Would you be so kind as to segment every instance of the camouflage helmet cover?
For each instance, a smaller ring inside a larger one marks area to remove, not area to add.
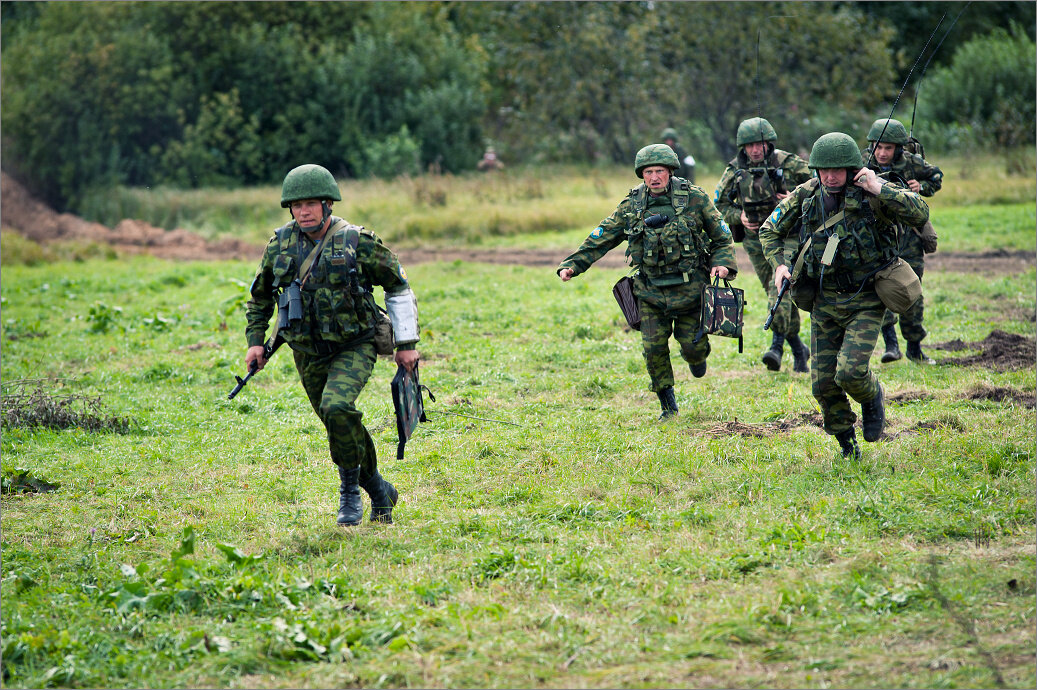
[[[895,119],[878,119],[872,124],[867,137],[868,142],[880,142],[891,143],[901,145],[906,144],[908,140],[908,134],[904,125],[899,121]]]
[[[753,142],[773,142],[777,140],[776,132],[769,121],[761,117],[754,117],[743,121],[739,124],[736,135],[736,145],[740,147]]]
[[[667,144],[651,144],[638,151],[635,158],[635,173],[639,178],[643,178],[643,169],[650,166],[659,165],[664,166],[673,171],[677,170],[680,166],[676,153]]]
[[[673,128],[667,128],[662,131],[660,136],[661,140],[665,141],[668,139],[673,139],[675,142],[679,139],[677,131]]]
[[[291,202],[306,199],[316,199],[340,201],[341,196],[338,186],[332,174],[324,167],[313,164],[306,164],[297,167],[288,172],[284,179],[282,187],[281,206],[286,209]]]
[[[813,145],[809,158],[808,166],[813,169],[858,168],[863,167],[863,160],[860,150],[853,138],[844,133],[834,132],[823,135],[817,139]]]

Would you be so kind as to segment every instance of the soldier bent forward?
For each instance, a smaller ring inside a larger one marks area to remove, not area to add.
[[[263,338],[277,299],[279,331],[293,351],[295,363],[309,401],[326,428],[332,461],[336,464],[340,479],[340,504],[336,522],[341,525],[359,525],[364,512],[359,487],[363,487],[371,498],[371,521],[391,523],[391,512],[398,499],[398,492],[378,471],[375,446],[354,403],[373,372],[376,356],[373,334],[378,312],[370,287],[374,284],[384,287],[386,307],[393,324],[397,346],[396,363],[412,370],[419,357],[416,300],[397,258],[373,233],[331,215],[332,202],[342,199],[332,174],[319,165],[303,165],[290,171],[283,181],[281,205],[289,210],[294,220],[277,230],[267,246],[250,290],[252,296],[247,305],[247,368],[264,367]]]
[[[680,345],[682,355],[696,379],[705,375],[710,347],[707,336],[693,342],[699,329],[702,287],[714,276],[721,278],[733,277],[737,270],[730,231],[704,190],[671,173],[680,167],[677,156],[668,145],[654,144],[642,148],[635,157],[635,173],[644,180],[589,236],[575,252],[562,261],[556,271],[563,282],[585,271],[611,249],[626,241],[626,254],[631,265],[638,269],[633,278],[633,290],[641,312],[641,329],[644,356],[651,381],[651,389],[659,395],[663,419],[679,412],[673,388],[674,379],[668,342],[671,332]]]
[[[729,162],[715,190],[714,203],[731,229],[736,242],[742,241],[772,308],[777,298],[777,290],[773,285],[773,269],[764,255],[759,236],[759,228],[777,205],[791,190],[812,177],[805,160],[794,154],[775,148],[776,132],[766,119],[756,117],[740,122],[736,134],[736,142],[740,150],[736,158]],[[793,355],[794,372],[808,372],[809,349],[800,339],[800,314],[790,299],[783,299],[774,315],[771,346],[762,356],[763,363],[772,371],[780,370],[784,341],[788,341]]]
[[[882,387],[870,367],[885,308],[874,287],[874,274],[897,259],[897,229],[887,218],[914,226],[926,223],[929,208],[919,195],[878,178],[874,171],[864,168],[860,150],[849,135],[831,132],[816,140],[809,157],[809,167],[817,171],[818,178],[800,185],[777,207],[760,229],[763,250],[775,269],[774,285],[779,286],[784,279],[792,280],[791,294],[799,306],[811,314],[812,393],[821,406],[826,433],[836,436],[844,456],[860,456],[854,429],[856,418],[847,396],[861,403],[863,435],[866,442],[880,439],[885,423]]]

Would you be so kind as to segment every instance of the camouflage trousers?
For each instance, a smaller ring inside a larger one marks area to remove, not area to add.
[[[326,428],[332,461],[346,469],[360,468],[360,483],[377,471],[376,449],[369,433],[362,423],[362,413],[355,407],[355,402],[371,375],[376,359],[374,342],[367,342],[336,353],[325,355],[311,355],[293,351],[296,366],[309,401]]]
[[[777,298],[777,289],[774,285],[774,270],[764,255],[758,233],[747,230],[742,244],[768,297],[768,309],[772,308]],[[787,292],[774,316],[771,328],[772,332],[788,336],[796,336],[800,333],[801,321],[799,311],[792,302],[790,295]]]
[[[871,401],[879,391],[879,382],[870,368],[870,360],[880,332],[884,308],[872,289],[868,295],[862,295],[843,305],[830,305],[818,294],[811,316],[811,353],[813,364],[811,370],[812,394],[821,406],[825,432],[834,435],[852,428],[857,418],[850,406],[847,395],[859,403]],[[838,293],[825,292],[828,298],[833,299]]]
[[[899,315],[900,329],[903,338],[910,342],[920,342],[928,335],[923,325],[924,311],[924,293],[910,308],[906,313]],[[909,228],[902,238],[900,246],[901,258],[908,263],[921,280],[924,273],[924,255],[921,239]],[[898,315],[892,311],[886,310],[882,324],[883,328],[897,323]]]
[[[639,298],[643,352],[651,383],[651,391],[658,392],[674,384],[673,370],[670,358],[669,339],[672,333],[680,346],[681,357],[690,365],[698,364],[706,360],[710,352],[708,337],[704,335],[697,343],[692,343],[699,329],[701,305],[700,293],[696,292],[697,297],[691,297],[687,287],[674,290],[667,290],[656,295],[657,299],[650,302]]]

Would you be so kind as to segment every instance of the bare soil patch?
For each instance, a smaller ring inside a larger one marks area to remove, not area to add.
[[[1021,391],[1011,387],[1005,387],[982,385],[968,391],[963,397],[968,400],[1003,402],[1012,402],[1033,410],[1037,404],[1037,395],[1033,392]]]
[[[939,361],[940,365],[981,366],[1000,372],[1033,366],[1037,360],[1037,338],[1008,333],[995,328],[984,340],[970,343],[958,339],[933,345],[932,349],[954,352],[970,350],[979,352],[978,354],[947,358]]]
[[[182,228],[167,231],[139,220],[125,219],[112,229],[67,213],[59,214],[32,196],[22,185],[5,173],[0,173],[0,195],[3,201],[2,224],[41,244],[73,240],[106,244],[119,252],[130,254],[144,253],[171,260],[259,260],[265,247],[234,239],[210,241]],[[572,250],[532,249],[432,249],[420,248],[399,250],[399,257],[404,265],[432,262],[454,262],[554,267]],[[980,253],[937,252],[926,257],[927,271],[1020,273],[1037,265],[1037,257],[1033,252],[997,250]],[[626,266],[623,252],[617,248],[595,264],[606,269]],[[754,270],[742,246],[736,246],[737,266],[744,277],[751,278]]]
[[[903,391],[886,395],[884,399],[888,402],[901,403],[907,403],[922,400],[931,399],[933,396],[929,393],[925,391],[913,391]]]
[[[718,438],[728,437],[732,435],[739,435],[744,437],[761,438],[773,436],[803,426],[823,427],[823,421],[820,413],[812,412],[810,413],[802,413],[776,421],[757,423],[747,423],[741,422],[736,418],[732,421],[724,422],[703,430],[690,430],[689,434]]]

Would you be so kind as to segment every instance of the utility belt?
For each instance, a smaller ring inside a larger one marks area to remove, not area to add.
[[[695,275],[697,271],[694,268],[692,272],[680,272],[668,273],[657,275],[645,275],[647,282],[656,287],[667,287],[691,283],[699,278]]]
[[[874,287],[874,274],[851,272],[841,272],[834,275],[831,275],[826,272],[824,279],[824,290],[842,293],[854,293],[871,289]]]
[[[318,336],[312,336],[307,346],[302,349],[311,350],[316,354],[321,356],[332,355],[345,350],[352,349],[361,344],[374,340],[374,327],[362,332],[357,336],[347,341],[343,342],[326,341]]]

